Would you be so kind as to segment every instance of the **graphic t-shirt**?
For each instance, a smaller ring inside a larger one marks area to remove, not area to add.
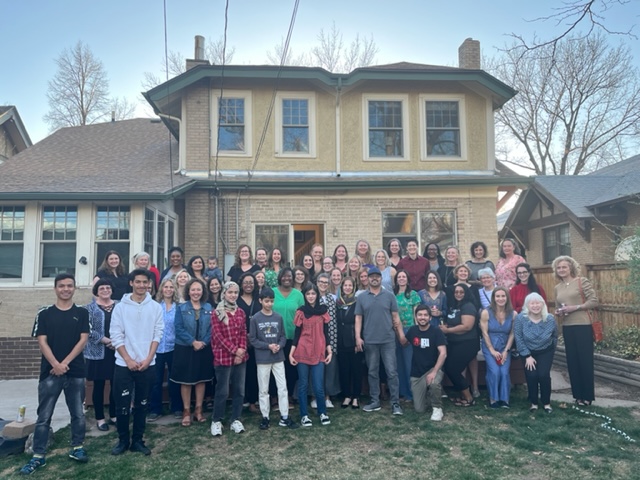
[[[438,347],[443,345],[446,346],[447,342],[445,336],[440,329],[431,326],[425,331],[420,330],[418,326],[414,325],[407,332],[406,337],[411,346],[413,355],[410,376],[419,378],[434,367],[437,361],[439,353]]]

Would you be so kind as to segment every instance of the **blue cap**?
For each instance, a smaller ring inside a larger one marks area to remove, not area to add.
[[[368,271],[368,275],[370,276],[373,275],[381,275],[381,271],[377,267],[373,266],[375,267],[371,267]]]

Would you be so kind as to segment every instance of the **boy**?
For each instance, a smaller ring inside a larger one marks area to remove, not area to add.
[[[71,449],[68,455],[71,459],[85,464],[89,458],[83,447],[85,435],[85,417],[83,407],[85,395],[85,365],[83,350],[88,340],[90,330],[88,310],[73,304],[73,297],[75,290],[75,279],[72,274],[64,273],[56,276],[54,280],[54,289],[57,298],[55,304],[40,310],[37,315],[34,330],[42,355],[38,391],[38,416],[34,434],[33,446],[34,456],[20,471],[20,475],[30,475],[37,469],[46,466],[45,454],[51,420],[59,395],[64,391],[66,401],[71,417]]]
[[[214,277],[218,278],[222,286],[223,283],[223,276],[222,272],[218,266],[218,262],[217,257],[213,256],[209,256],[207,260],[207,267],[204,273],[204,277],[208,280],[207,281]]]
[[[444,335],[441,330],[430,326],[431,314],[428,305],[419,305],[414,312],[414,318],[416,325],[410,327],[405,336],[401,336],[400,340],[403,346],[411,345],[413,355],[410,376],[415,412],[424,413],[428,403],[433,407],[431,421],[441,421],[443,416],[441,396],[442,392],[441,382],[443,377],[442,367],[447,355],[446,347],[447,343]]]
[[[264,286],[259,296],[259,300],[262,306],[262,310],[252,316],[250,323],[249,341],[255,350],[259,391],[259,402],[262,418],[259,428],[263,430],[269,429],[269,416],[270,410],[269,387],[270,374],[273,373],[277,385],[279,409],[281,414],[279,426],[295,429],[299,426],[289,418],[289,407],[284,364],[284,348],[286,341],[282,317],[277,313],[273,312],[274,296],[273,289]]]

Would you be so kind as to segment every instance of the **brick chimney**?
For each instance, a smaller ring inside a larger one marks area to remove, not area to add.
[[[195,38],[194,59],[186,59],[186,71],[198,65],[209,65],[209,61],[205,57],[204,48],[205,40],[204,36],[196,35]]]
[[[467,37],[458,49],[459,61],[459,68],[470,69],[481,69],[480,42]]]

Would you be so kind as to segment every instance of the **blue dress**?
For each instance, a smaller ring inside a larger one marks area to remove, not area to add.
[[[494,401],[501,401],[509,404],[510,385],[510,372],[511,356],[507,353],[507,357],[503,359],[502,365],[499,366],[482,337],[482,350],[486,363],[486,382],[489,393],[489,397]],[[513,315],[508,313],[503,324],[498,321],[492,309],[486,309],[489,315],[488,328],[488,334],[494,350],[501,352],[504,350],[513,327]]]

